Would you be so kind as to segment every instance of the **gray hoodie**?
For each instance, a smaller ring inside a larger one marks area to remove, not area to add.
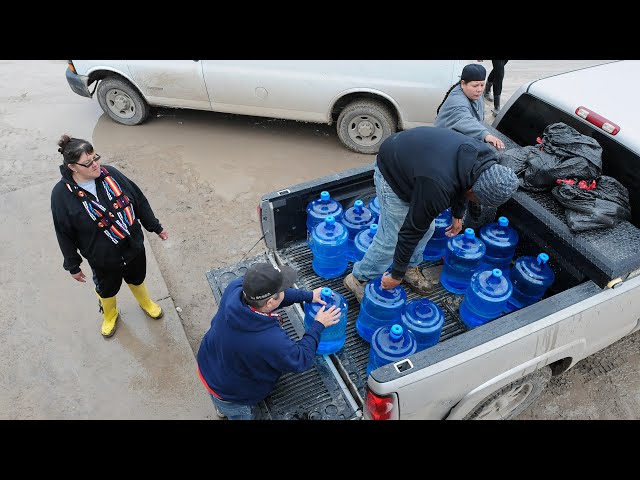
[[[436,127],[449,128],[481,141],[490,133],[487,127],[483,124],[484,118],[484,103],[483,98],[473,101],[466,97],[459,83],[450,93],[442,105],[439,113],[436,118],[434,125]]]

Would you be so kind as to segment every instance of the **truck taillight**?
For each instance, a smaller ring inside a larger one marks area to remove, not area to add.
[[[575,114],[586,120],[590,123],[599,128],[612,135],[616,135],[620,131],[620,127],[614,123],[602,116],[583,106],[580,106],[576,109]]]
[[[397,420],[399,417],[396,398],[395,394],[383,395],[378,395],[372,392],[366,385],[365,404],[366,409],[365,418],[372,420]]]

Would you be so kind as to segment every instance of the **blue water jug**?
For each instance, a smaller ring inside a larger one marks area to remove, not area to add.
[[[369,361],[366,370],[367,376],[374,370],[384,365],[395,362],[411,355],[417,351],[417,342],[412,332],[404,329],[401,325],[396,324],[379,327],[372,336],[369,352]]]
[[[470,283],[472,275],[476,270],[486,250],[484,243],[475,236],[474,230],[470,228],[466,228],[463,234],[457,235],[448,239],[446,246],[444,258],[444,265],[440,277],[440,281],[444,288],[453,293],[460,294],[464,294]]]
[[[337,200],[331,199],[329,191],[322,191],[319,198],[309,202],[306,208],[307,216],[306,222],[307,232],[307,243],[310,248],[311,244],[311,233],[314,226],[320,223],[329,216],[333,216],[339,223],[343,217],[343,207]]]
[[[506,306],[506,311],[509,312],[532,304],[541,299],[550,285],[554,282],[555,276],[552,268],[548,265],[549,257],[546,253],[540,253],[537,257],[529,256],[521,256],[515,262],[511,272],[511,279],[513,286],[513,292]]]
[[[311,249],[313,258],[312,261],[312,267],[315,273],[322,278],[329,279],[338,277],[344,274],[348,267],[347,250],[348,232],[345,226],[335,220],[334,216],[329,216],[323,221],[315,226],[312,231],[312,242]]]
[[[378,229],[378,225],[374,223],[369,226],[369,229],[359,232],[356,236],[354,240],[355,254],[355,261],[359,261],[361,260],[371,244],[376,233]]]
[[[367,206],[371,211],[374,217],[375,224],[376,223],[378,223],[380,215],[380,205],[378,196],[376,195],[371,199],[367,205]]]
[[[503,275],[502,271],[496,268],[491,270],[479,271],[473,274],[470,284],[465,293],[464,299],[460,305],[459,312],[462,321],[468,328],[474,328],[495,319],[501,315],[504,311],[508,300],[512,294],[513,287],[509,279]]]
[[[435,225],[435,229],[433,235],[427,243],[423,252],[423,259],[426,261],[433,261],[441,259],[444,255],[448,238],[445,233],[446,228],[452,224],[452,216],[451,209],[449,208],[439,214],[434,221]]]
[[[357,255],[355,252],[354,240],[356,235],[363,230],[367,230],[371,224],[375,223],[375,219],[370,209],[364,206],[363,200],[356,200],[353,206],[344,211],[342,222],[346,227],[349,233],[347,256],[348,260],[353,262],[357,261]]]
[[[511,263],[519,240],[519,234],[510,226],[507,217],[501,216],[496,223],[487,224],[481,227],[479,236],[487,248],[485,254],[481,260],[477,271],[491,270],[495,268],[502,270],[504,276],[509,278],[510,274]]]
[[[344,346],[346,338],[346,333],[348,306],[344,297],[339,293],[327,287],[321,288],[321,297],[326,303],[325,310],[334,305],[341,309],[340,318],[338,323],[325,328],[322,333],[316,352],[319,355],[331,354],[337,352]],[[316,315],[323,305],[315,302],[305,303],[304,310],[305,315],[304,320],[305,329],[309,329],[315,320]]]
[[[417,346],[417,351],[421,351],[438,343],[445,320],[445,316],[443,310],[435,303],[427,298],[420,298],[409,301],[406,305],[401,315],[401,325],[404,329],[412,332],[416,338]]]
[[[359,315],[356,320],[356,330],[360,337],[369,343],[374,331],[381,326],[389,326],[400,322],[401,314],[407,299],[407,294],[403,287],[399,285],[390,290],[382,289],[381,282],[382,277],[380,276],[368,282],[364,289],[364,293],[360,307]]]

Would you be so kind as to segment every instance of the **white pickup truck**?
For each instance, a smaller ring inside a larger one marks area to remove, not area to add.
[[[266,260],[293,266],[298,272],[298,286],[310,289],[325,285],[342,293],[349,303],[346,345],[337,353],[316,358],[315,368],[302,374],[283,375],[274,392],[261,404],[264,414],[271,419],[512,419],[524,410],[539,396],[553,375],[560,375],[581,360],[640,328],[640,130],[636,116],[638,99],[627,94],[626,82],[640,75],[640,61],[616,61],[531,81],[515,91],[490,128],[510,148],[535,144],[547,126],[560,121],[593,138],[602,146],[603,175],[613,176],[628,189],[633,217],[610,228],[572,233],[565,220],[564,210],[549,192],[532,193],[521,189],[496,212],[507,217],[521,236],[515,256],[547,253],[556,278],[542,300],[470,330],[460,321],[454,296],[438,284],[429,298],[440,305],[446,316],[439,343],[394,363],[377,368],[367,375],[369,344],[361,339],[354,328],[360,305],[342,283],[343,277],[327,280],[318,277],[311,268],[312,254],[306,244],[306,205],[325,189],[347,209],[358,198],[366,201],[374,196],[372,164],[263,195],[258,213],[268,252],[233,266],[210,270],[206,274],[217,301],[227,284],[253,262]],[[304,333],[304,312],[296,305],[281,310],[286,330],[294,339]],[[408,301],[418,296],[406,288]],[[439,262],[423,262],[422,268],[433,266]]]

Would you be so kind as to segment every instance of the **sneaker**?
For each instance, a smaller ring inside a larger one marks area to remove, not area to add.
[[[422,295],[425,295],[429,293],[433,290],[433,284],[424,277],[418,266],[407,269],[403,281],[410,286],[413,290]]]
[[[496,108],[494,107],[491,111],[493,116],[496,117],[498,114],[500,110],[500,108]]]
[[[221,419],[226,419],[227,417],[219,410],[217,406],[215,406],[215,411],[217,416]]]
[[[362,299],[364,295],[364,289],[367,282],[362,282],[355,278],[352,272],[344,278],[343,283],[345,287],[348,290],[353,293],[359,303],[361,303]]]
[[[484,96],[485,99],[490,102],[493,102],[494,98],[493,95],[490,91],[488,92],[485,91]]]

